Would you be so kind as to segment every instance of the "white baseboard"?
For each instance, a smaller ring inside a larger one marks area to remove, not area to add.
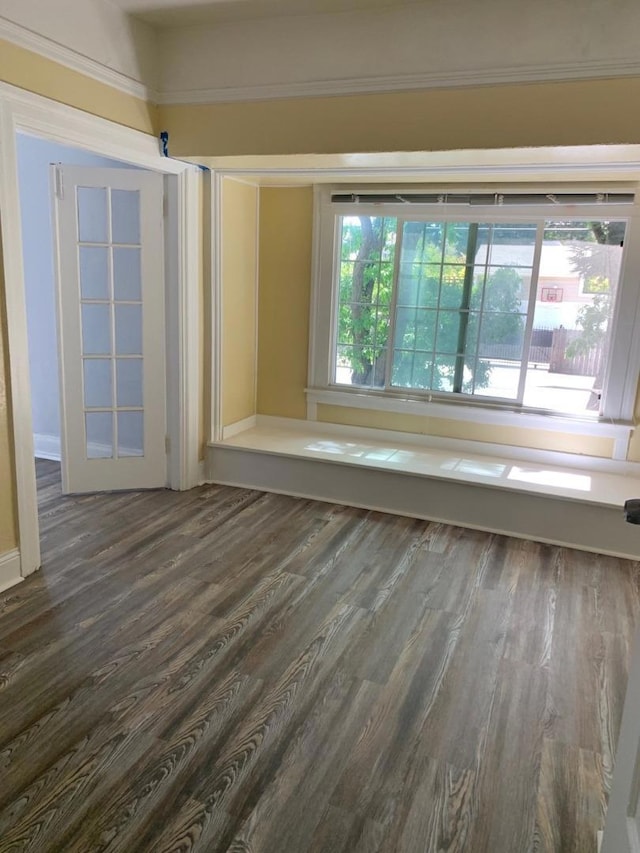
[[[44,434],[34,434],[34,449],[35,457],[55,461],[61,461],[61,442],[59,436]]]
[[[61,441],[58,436],[42,434],[34,434],[34,454],[36,458],[44,459],[61,462]],[[108,445],[95,442],[90,442],[88,448],[92,454],[92,458],[109,458],[112,453],[112,447]],[[135,457],[139,455],[135,449],[127,448],[120,448],[119,456]]]
[[[226,440],[235,436],[243,432],[253,428],[257,425],[257,416],[253,415],[222,428],[222,440]]]
[[[0,593],[25,579],[21,575],[21,563],[19,549],[14,549],[4,554],[0,555]]]

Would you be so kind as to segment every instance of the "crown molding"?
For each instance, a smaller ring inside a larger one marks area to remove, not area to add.
[[[462,88],[506,84],[559,82],[640,76],[640,59],[612,59],[529,66],[514,66],[458,71],[384,75],[238,86],[197,88],[172,91],[158,91],[93,59],[0,16],[0,38],[5,40],[124,93],[152,103],[165,105],[226,103],[247,101],[383,93],[445,88]]]
[[[640,76],[640,60],[619,60],[615,59],[566,63],[540,66],[516,66],[478,70],[358,77],[299,82],[264,84],[249,86],[200,88],[159,92],[158,103],[164,105],[225,103],[231,102],[380,93],[436,88],[458,88],[505,84],[544,82],[563,82],[593,79]]]
[[[24,49],[28,50],[117,90],[140,99],[154,103],[158,101],[157,93],[146,85],[99,62],[4,18],[0,17],[0,38]]]

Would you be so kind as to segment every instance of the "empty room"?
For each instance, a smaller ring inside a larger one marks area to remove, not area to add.
[[[633,107],[640,92],[639,11],[630,0],[602,6],[546,1],[536,4],[369,0],[0,0],[0,851],[196,851],[200,853],[626,853],[640,849],[640,403],[640,122]]]

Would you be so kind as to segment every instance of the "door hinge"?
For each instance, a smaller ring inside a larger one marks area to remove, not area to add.
[[[171,450],[171,439],[169,435],[165,435],[165,451],[168,455],[169,454]]]
[[[64,200],[64,183],[62,167],[58,165],[55,168],[55,190],[56,196],[60,201]]]

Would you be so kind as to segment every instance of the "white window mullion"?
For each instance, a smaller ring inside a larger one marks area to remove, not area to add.
[[[387,343],[387,355],[385,367],[385,379],[384,384],[385,390],[391,389],[391,381],[394,353],[394,345],[396,325],[396,310],[398,297],[400,266],[403,232],[405,220],[399,217],[397,218],[395,251],[394,260],[394,267],[390,308],[389,327],[389,333]]]
[[[334,249],[332,261],[332,280],[335,284],[332,289],[331,317],[329,354],[330,358],[329,367],[329,385],[336,382],[337,361],[338,355],[338,337],[340,309],[341,304],[340,295],[340,290],[342,259],[342,216],[334,216],[333,221],[333,241]]]
[[[617,287],[617,297],[613,316],[611,320],[612,330],[611,341],[602,392],[601,415],[614,420],[628,418],[633,415],[638,386],[638,365],[640,361],[640,290],[637,285],[640,278],[640,210],[627,220],[624,241],[624,249]]]
[[[478,314],[478,329],[474,363],[473,378],[472,395],[475,395],[476,387],[476,379],[478,367],[480,359],[480,350],[484,316],[484,309],[487,290],[487,285],[489,274],[491,249],[493,241],[494,229],[494,223],[489,224],[488,233],[487,252],[485,257],[481,299]]]
[[[541,257],[545,226],[545,221],[537,223],[536,240],[534,252],[527,312],[527,317],[521,358],[520,375],[517,399],[518,404],[522,405],[524,397],[534,320]]]

